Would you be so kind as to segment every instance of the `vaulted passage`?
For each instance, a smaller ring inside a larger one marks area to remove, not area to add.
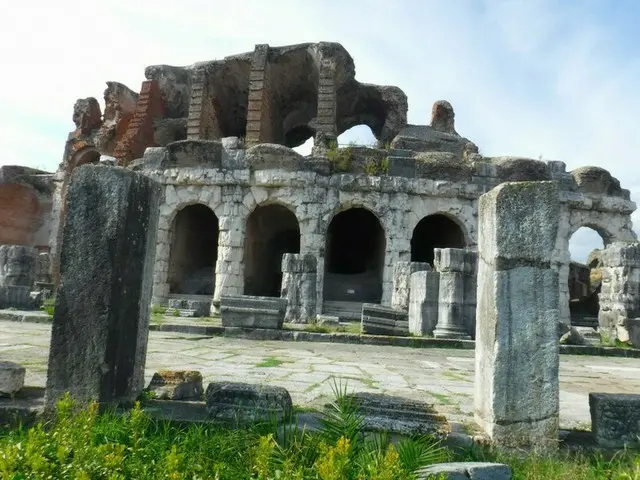
[[[382,278],[386,245],[385,233],[377,217],[371,212],[363,208],[352,208],[336,215],[332,220],[328,228],[326,244],[324,295],[324,300],[363,302],[370,302],[377,303],[381,301],[382,291]]]
[[[250,215],[247,221],[244,259],[245,263],[244,282],[244,291],[245,295],[268,296],[280,296],[282,276],[281,269],[282,254],[287,253],[300,253],[300,230],[296,216],[286,207],[279,205],[258,206]]]
[[[215,268],[217,257],[218,234],[219,230],[218,219],[212,210],[205,205],[195,204],[184,208],[178,212],[175,218],[173,229],[173,240],[171,248],[169,268],[169,279],[170,293],[196,295],[212,295],[214,291],[215,279]]]
[[[434,248],[463,248],[466,246],[464,233],[461,228],[456,222],[445,215],[441,214],[435,214],[424,217],[416,226],[413,232],[411,243],[411,261],[420,262],[427,262],[433,266],[434,256]]]
[[[602,267],[600,252],[604,245],[603,236],[594,229],[587,227],[581,227],[570,238],[569,246],[571,258],[569,268],[568,289],[571,324],[578,326],[589,326],[597,328],[598,324],[599,304],[599,295],[601,290],[602,276]]]

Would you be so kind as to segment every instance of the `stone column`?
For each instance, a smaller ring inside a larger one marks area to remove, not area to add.
[[[499,185],[479,199],[479,237],[478,300],[475,357],[475,418],[496,444],[510,448],[556,449],[558,440],[559,402],[559,349],[557,331],[559,308],[557,272],[550,267],[558,230],[559,216],[558,188],[556,182],[510,182]]]
[[[424,336],[432,334],[438,320],[439,285],[440,281],[440,273],[426,270],[413,273],[410,277],[410,293],[408,313],[409,330],[412,335]]]
[[[28,309],[32,308],[33,303],[30,296],[35,278],[36,266],[37,257],[38,253],[35,247],[21,245],[0,245],[0,308],[9,308]]]
[[[66,197],[67,210],[63,231],[60,265],[60,284],[57,294],[52,329],[45,401],[45,408],[52,409],[63,394],[68,391],[80,404],[94,400],[100,402],[129,402],[135,400],[143,388],[156,235],[161,190],[156,182],[147,177],[126,169],[100,166],[82,166],[74,171]]]
[[[640,318],[640,243],[614,243],[601,251],[602,266],[602,286],[599,298],[600,302],[599,319],[599,330],[605,341],[613,342],[617,339],[624,342],[630,341],[630,325],[634,319]]]
[[[477,274],[478,254],[476,250],[465,250],[464,275],[464,288],[463,309],[462,313],[463,319],[463,324],[468,335],[475,340],[476,320],[477,294]]]
[[[290,323],[309,323],[314,321],[316,314],[316,309],[317,293],[316,289],[317,283],[317,262],[316,257],[310,254],[284,254],[282,260],[282,271],[283,275],[282,280],[281,297],[287,298],[288,302],[285,317],[285,322]]]
[[[395,263],[393,270],[393,282],[391,302],[391,307],[394,308],[406,311],[409,307],[410,283],[411,275],[416,272],[421,271],[426,271],[430,270],[430,264],[423,262],[400,261]]]
[[[465,250],[449,248],[444,249],[436,248],[434,252],[434,266],[440,274],[438,315],[438,322],[433,333],[436,338],[470,339],[464,324],[463,312],[465,277]]]

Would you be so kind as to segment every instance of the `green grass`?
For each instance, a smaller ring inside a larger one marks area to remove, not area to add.
[[[267,357],[260,362],[255,365],[256,367],[265,368],[269,368],[276,367],[286,362],[275,357]]]

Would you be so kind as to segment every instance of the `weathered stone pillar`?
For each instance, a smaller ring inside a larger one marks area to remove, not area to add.
[[[462,313],[463,319],[463,324],[468,335],[475,340],[476,322],[477,294],[477,275],[478,253],[474,250],[465,250],[464,275],[464,286],[463,309]]]
[[[614,243],[601,251],[601,257],[603,265],[602,272],[602,286],[599,298],[600,303],[599,318],[599,328],[604,340],[612,342],[617,339],[624,342],[630,341],[630,324],[635,319],[640,318],[640,243]]]
[[[409,332],[414,335],[423,336],[432,334],[438,320],[438,308],[439,296],[440,272],[424,270],[413,273],[410,277],[410,295],[408,312]]]
[[[558,186],[555,182],[502,183],[479,199],[479,237],[478,300],[475,355],[475,418],[497,445],[513,448],[556,448],[558,439],[559,401],[559,348],[557,335],[558,309],[558,275],[550,266],[557,235],[559,216]]]
[[[35,278],[37,255],[37,250],[35,247],[20,245],[0,245],[0,308],[11,308],[28,309],[32,307],[32,303],[30,295]]]
[[[434,250],[434,266],[440,274],[438,315],[438,322],[433,333],[436,338],[447,338],[466,339],[470,338],[465,328],[463,315],[464,311],[465,261],[465,250],[461,249],[447,248],[443,249],[438,248]]]
[[[290,323],[309,323],[313,321],[316,315],[317,287],[317,261],[315,256],[310,254],[284,254],[282,260],[282,278],[281,297],[287,298],[288,302],[285,317],[285,322]]]
[[[129,170],[100,166],[82,166],[74,171],[67,194],[67,211],[63,231],[60,265],[60,281],[53,320],[46,390],[45,407],[51,409],[66,391],[81,403],[94,400],[101,402],[133,401],[143,388],[157,222],[161,190],[153,180]]]
[[[393,270],[393,282],[391,302],[391,307],[394,308],[406,311],[409,307],[410,287],[410,280],[413,273],[420,271],[426,271],[430,270],[430,265],[425,262],[419,262],[401,261],[395,263]]]

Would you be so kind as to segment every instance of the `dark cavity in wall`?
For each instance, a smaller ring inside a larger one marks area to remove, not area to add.
[[[434,258],[434,248],[465,248],[465,239],[463,231],[457,223],[445,215],[439,214],[435,214],[423,218],[417,225],[414,230],[411,241],[411,261],[420,262],[427,262],[433,266]]]
[[[219,226],[218,219],[212,210],[204,205],[197,204],[185,207],[177,213],[174,223],[169,269],[169,277],[170,293],[196,295],[212,295],[214,291],[215,279],[215,267],[217,259],[217,250]]]
[[[297,219],[289,209],[280,205],[258,206],[250,215],[247,221],[245,244],[245,267],[244,278],[245,282],[244,291],[245,295],[268,296],[280,297],[282,277],[281,269],[282,255],[286,253],[300,253],[300,231]]]
[[[377,217],[371,212],[362,208],[352,208],[336,215],[332,220],[328,228],[326,246],[326,268],[324,286],[324,300],[366,302],[377,303],[381,301],[382,291],[382,277],[386,244],[384,231]]]

